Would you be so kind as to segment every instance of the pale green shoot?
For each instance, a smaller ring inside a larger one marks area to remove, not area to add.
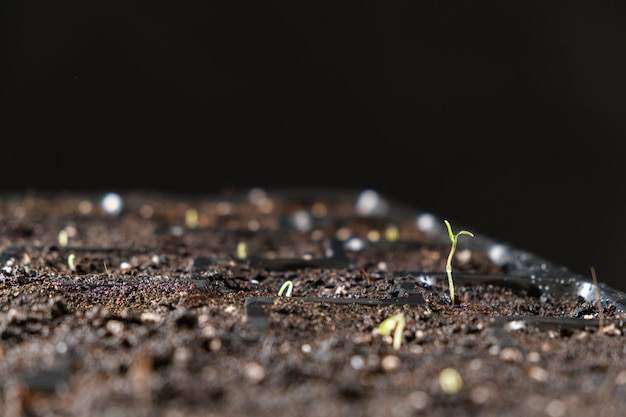
[[[450,224],[447,220],[443,220],[447,228],[450,240],[452,244],[450,252],[447,259],[446,268],[446,272],[448,277],[449,285],[450,296],[452,305],[456,304],[455,303],[455,299],[454,286],[452,276],[452,260],[456,249],[458,237],[461,235],[467,235],[471,237],[475,237],[470,231],[462,230],[454,235]]]
[[[285,293],[285,297],[291,297],[294,285],[292,281],[288,280],[283,283],[278,292],[278,296],[281,297],[283,296],[283,293]]]
[[[395,350],[399,350],[401,346],[403,333],[406,323],[406,321],[403,313],[398,313],[386,319],[381,322],[377,329],[377,333],[383,336],[390,336],[392,332],[394,332],[393,339],[393,347]]]

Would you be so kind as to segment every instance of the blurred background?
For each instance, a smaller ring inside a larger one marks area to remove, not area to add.
[[[586,276],[594,265],[602,282],[626,291],[623,262],[626,257],[624,199],[626,140],[626,6],[625,2],[443,1],[312,3],[279,1],[231,2],[134,3],[117,1],[5,2],[2,12],[1,140],[0,189],[4,191],[151,189],[181,193],[211,193],[230,188],[308,186],[375,190],[542,257]]]

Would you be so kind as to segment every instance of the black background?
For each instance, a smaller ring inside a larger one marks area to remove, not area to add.
[[[526,2],[440,1],[331,3],[307,2],[149,2],[6,2],[2,8],[2,102],[0,186],[3,190],[114,190],[139,189],[208,193],[230,188],[293,186],[372,188],[488,236],[528,250],[586,276],[594,265],[601,281],[626,290],[622,262],[625,252],[624,192],[626,143],[626,7],[624,2]]]

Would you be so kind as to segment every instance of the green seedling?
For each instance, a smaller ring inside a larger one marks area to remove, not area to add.
[[[474,234],[467,230],[463,230],[455,234],[453,232],[450,224],[447,220],[443,220],[447,228],[450,240],[452,244],[450,252],[447,259],[446,268],[446,272],[448,277],[449,285],[450,296],[452,305],[456,304],[455,303],[455,299],[454,286],[452,276],[452,260],[456,249],[458,237],[461,235],[467,235],[474,238]]]
[[[292,281],[288,280],[283,283],[278,292],[278,296],[281,297],[283,296],[283,293],[285,293],[285,297],[291,297],[294,285]]]
[[[376,331],[379,335],[386,336],[390,336],[392,332],[394,332],[393,339],[393,347],[395,350],[399,350],[401,346],[403,332],[406,324],[406,320],[403,313],[398,313],[393,316],[387,318],[381,322]]]

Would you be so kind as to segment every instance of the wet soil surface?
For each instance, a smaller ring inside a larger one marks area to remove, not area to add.
[[[622,332],[624,312],[621,304],[608,297],[602,298],[600,315],[591,285],[569,275],[568,271],[536,260],[531,254],[511,255],[504,246],[461,235],[453,265],[457,304],[451,305],[444,265],[451,247],[442,220],[422,212],[394,213],[394,206],[375,193],[269,194],[257,189],[244,194],[198,197],[130,193],[123,196],[123,210],[117,214],[115,203],[106,210],[99,195],[4,196],[0,201],[0,415],[5,416],[326,416],[566,416],[621,415],[626,405],[626,351]],[[398,326],[381,326],[385,318],[399,318]]]

